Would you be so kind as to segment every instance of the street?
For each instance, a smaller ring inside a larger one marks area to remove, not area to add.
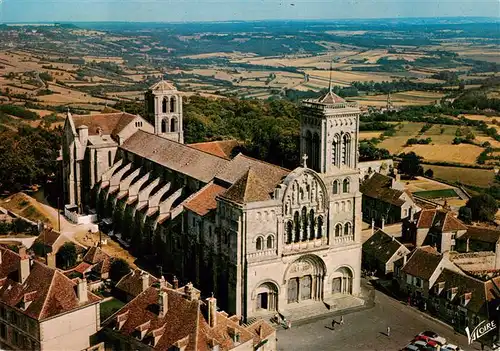
[[[455,333],[452,328],[425,316],[413,308],[391,298],[376,290],[375,300],[376,306],[370,309],[345,315],[343,325],[336,324],[333,331],[331,327],[333,319],[340,322],[340,316],[324,318],[302,325],[294,326],[289,330],[281,330],[277,331],[278,345],[278,350],[288,351],[295,350],[374,350],[378,351],[399,350],[409,343],[415,335],[426,330],[431,330],[446,338],[448,342],[459,346],[465,350],[481,350],[480,344],[467,345],[467,340],[466,336]],[[391,328],[390,337],[385,334],[388,326]]]

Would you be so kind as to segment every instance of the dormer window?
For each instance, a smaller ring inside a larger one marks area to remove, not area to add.
[[[450,289],[447,292],[447,296],[448,300],[452,301],[455,297],[458,291],[458,288],[456,287],[454,287]]]
[[[116,328],[117,330],[121,330],[121,329],[127,320],[128,319],[128,315],[129,311],[127,311],[121,314],[117,315],[116,319]]]
[[[436,295],[440,295],[444,288],[445,284],[445,282],[438,282],[434,287],[434,291]]]
[[[465,307],[470,302],[472,293],[466,293],[462,295],[461,298],[460,304]]]

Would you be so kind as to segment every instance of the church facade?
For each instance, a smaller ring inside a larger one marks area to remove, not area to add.
[[[146,94],[147,112],[156,119],[154,127],[140,117],[123,114],[112,123],[100,115],[68,116],[65,126],[63,161],[68,203],[97,209],[100,218],[113,222],[114,232],[142,255],[151,255],[163,264],[164,271],[193,282],[203,291],[214,292],[224,310],[248,317],[278,311],[283,313],[300,306],[322,304],[348,295],[358,296],[360,292],[361,252],[361,202],[357,150],[360,112],[356,105],[345,101],[331,92],[320,98],[303,101],[301,108],[301,143],[302,165],[292,171],[239,154],[231,159],[218,142],[188,145],[183,144],[182,119],[182,95],[169,83],[163,81],[154,85]],[[96,142],[87,135],[110,137],[102,157],[92,158]],[[79,150],[81,157],[73,157],[71,150]],[[72,193],[91,194],[76,198]],[[78,133],[87,128],[89,133]]]

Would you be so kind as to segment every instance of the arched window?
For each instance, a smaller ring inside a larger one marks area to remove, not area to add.
[[[336,179],[333,183],[333,188],[332,190],[333,194],[338,194],[339,192],[339,181],[337,180]]]
[[[176,97],[172,96],[170,99],[170,112],[176,112]]]
[[[256,250],[259,251],[263,249],[263,239],[262,237],[258,237],[256,241]]]
[[[112,163],[112,151],[108,151],[108,167],[111,167]]]
[[[310,240],[311,240],[315,239],[315,224],[314,211],[312,208],[309,213],[309,224],[310,228],[309,232]]]
[[[302,236],[302,241],[307,241],[308,239],[307,230],[308,232],[308,224],[307,211],[306,207],[303,207],[302,210],[302,227],[303,231]]]
[[[162,103],[162,113],[167,113],[167,111],[168,99],[165,97],[164,96]]]
[[[165,120],[162,120],[161,123],[161,133],[166,133],[167,131],[167,124]]]
[[[271,249],[274,248],[274,237],[273,235],[269,235],[267,238],[267,249]]]
[[[174,132],[178,129],[177,128],[176,118],[172,118],[170,121],[170,132]]]
[[[350,191],[350,181],[347,177],[345,180],[344,178],[343,185],[343,192],[345,193],[349,193]]]
[[[292,243],[293,239],[293,225],[292,221],[288,221],[286,225],[286,243],[288,244]]]
[[[350,166],[350,135],[348,134],[344,134],[342,142],[342,164]]]
[[[321,216],[320,215],[317,219],[317,238],[321,238],[322,236],[323,217]]]
[[[350,224],[349,222],[344,225],[344,236],[348,236],[351,235],[351,231],[352,227],[351,222]]]
[[[333,141],[332,146],[332,164],[335,166],[339,165],[338,164],[337,156],[338,148],[338,141],[336,137]]]
[[[335,237],[340,237],[342,234],[342,226],[339,222],[335,227]]]
[[[294,215],[294,242],[299,242],[300,240],[300,216],[298,211],[296,211]]]
[[[312,144],[312,153],[311,158],[312,156],[311,164],[311,168],[317,171],[319,171],[320,163],[319,159],[320,159],[319,155],[320,145],[320,141],[319,134],[315,133],[313,137]]]

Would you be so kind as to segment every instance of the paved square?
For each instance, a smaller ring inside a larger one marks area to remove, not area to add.
[[[335,324],[335,330],[331,329],[332,320],[340,321],[340,316],[333,318],[322,318],[308,324],[294,326],[289,330],[281,330],[277,332],[278,344],[278,350],[288,351],[299,350],[312,350],[316,351],[327,350],[373,350],[378,351],[399,350],[409,343],[415,335],[425,330],[432,330],[446,338],[448,342],[459,346],[465,350],[481,350],[480,344],[467,345],[467,338],[463,335],[455,333],[453,329],[424,315],[412,308],[377,291],[375,298],[376,305],[371,309],[353,313],[344,316],[344,325]],[[385,335],[388,325],[391,329],[390,338]]]

